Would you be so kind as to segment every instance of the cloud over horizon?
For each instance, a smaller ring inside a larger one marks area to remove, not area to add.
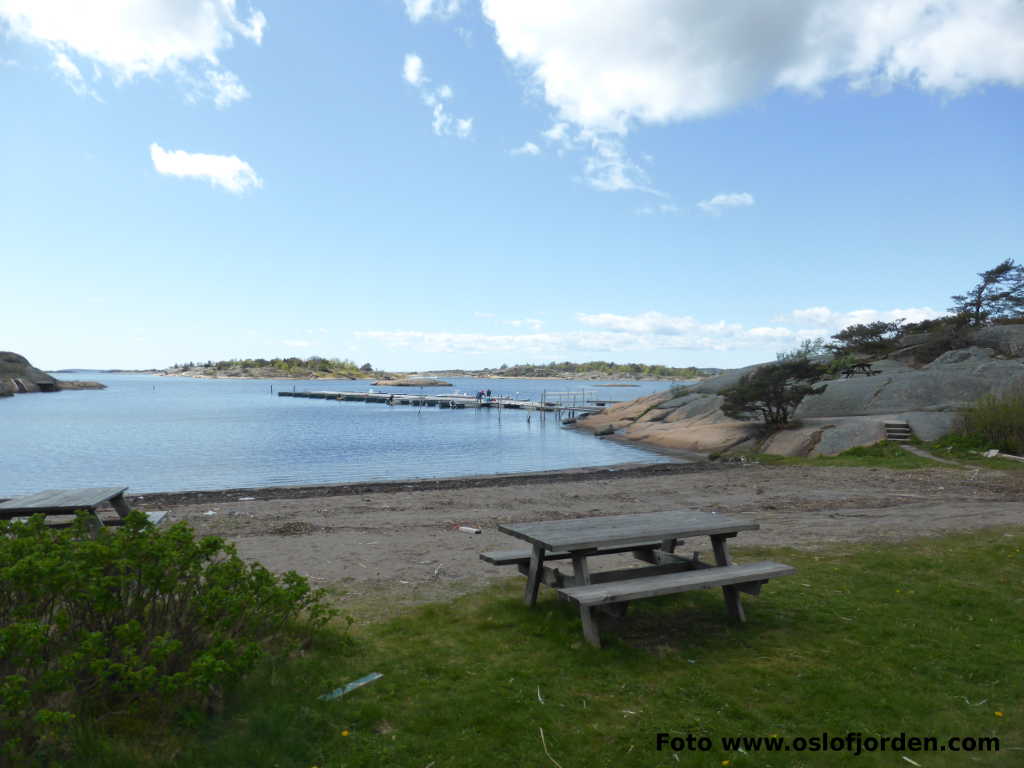
[[[773,323],[751,326],[726,321],[702,322],[690,316],[670,315],[655,311],[626,315],[607,313],[577,313],[575,319],[585,329],[579,330],[540,332],[540,320],[512,321],[514,327],[529,326],[533,333],[502,334],[414,331],[361,331],[354,335],[394,349],[415,349],[438,353],[479,354],[517,352],[530,355],[557,356],[585,354],[618,355],[629,352],[688,351],[696,352],[761,351],[766,361],[772,359],[775,353],[795,346],[804,340],[832,334],[851,324],[902,318],[914,322],[943,314],[928,307],[884,310],[866,309],[840,312],[822,306],[795,310],[773,319]]]

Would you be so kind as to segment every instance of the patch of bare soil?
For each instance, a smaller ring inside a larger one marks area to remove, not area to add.
[[[320,586],[341,586],[351,598],[384,594],[393,605],[444,599],[514,575],[514,569],[494,567],[477,559],[482,550],[519,548],[519,542],[496,530],[500,523],[648,512],[680,508],[751,515],[762,528],[739,535],[733,548],[741,562],[743,546],[784,546],[815,549],[841,542],[890,541],[990,527],[1024,525],[1024,475],[999,471],[947,469],[904,471],[868,468],[733,466],[706,464],[665,464],[432,481],[151,495],[129,500],[142,510],[168,510],[171,522],[186,520],[199,534],[223,536],[236,544],[241,555],[277,571],[296,570]],[[459,531],[459,525],[481,528],[481,535]],[[684,549],[704,548],[706,541],[695,541]]]

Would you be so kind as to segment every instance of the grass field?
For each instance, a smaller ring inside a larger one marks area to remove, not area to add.
[[[1024,472],[1024,463],[1002,458],[984,458],[979,451],[971,451],[945,440],[935,443],[925,443],[915,440],[913,444],[937,457],[954,461],[961,466],[943,463],[911,453],[903,449],[898,442],[881,441],[873,445],[852,448],[836,456],[788,457],[771,454],[754,454],[746,457],[767,465],[796,465],[830,467],[871,467],[901,470],[930,468],[969,469],[975,468]]]
[[[817,552],[736,550],[737,561],[770,558],[798,566],[798,574],[768,584],[759,598],[744,598],[749,622],[739,627],[727,621],[720,592],[711,591],[644,601],[632,606],[628,618],[603,632],[607,647],[597,650],[582,641],[578,612],[546,591],[534,609],[523,606],[519,580],[444,604],[431,605],[353,631],[351,639],[328,633],[309,652],[273,667],[264,666],[229,698],[221,715],[200,721],[81,729],[76,764],[92,766],[331,766],[466,766],[758,766],[941,766],[1024,765],[1024,640],[1020,630],[1024,601],[1024,528]],[[941,746],[951,737],[999,738],[1000,752],[805,752],[723,748],[722,737],[778,735],[793,740],[823,733],[845,737],[847,733],[935,737]],[[656,734],[708,739],[709,750],[657,751]],[[384,678],[333,701],[320,701],[317,696],[373,671]]]

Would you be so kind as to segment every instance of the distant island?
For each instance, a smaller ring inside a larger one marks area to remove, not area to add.
[[[478,370],[455,370],[433,371],[429,373],[487,378],[520,378],[610,380],[659,380],[700,379],[719,374],[723,369],[714,368],[678,367],[637,363],[617,364],[613,362],[597,361],[574,363],[566,361],[543,364],[519,364],[510,366],[505,364],[498,367]]]
[[[415,386],[423,386],[422,382],[441,375],[480,378],[504,378],[567,379],[594,381],[688,380],[701,379],[720,374],[724,370],[717,368],[678,367],[637,363],[620,364],[603,361],[576,363],[566,361],[543,364],[516,364],[475,370],[455,369],[438,371],[396,373],[377,370],[369,363],[358,365],[351,360],[313,356],[305,359],[296,357],[265,359],[261,358],[179,363],[156,373],[167,375],[204,378],[347,379],[351,380],[372,378],[376,381],[403,379],[416,381]]]
[[[267,359],[261,358],[179,363],[157,373],[163,375],[184,376],[201,378],[304,379],[362,379],[379,377],[383,372],[376,372],[368,362],[361,367],[351,360],[313,356],[305,359],[295,357]]]

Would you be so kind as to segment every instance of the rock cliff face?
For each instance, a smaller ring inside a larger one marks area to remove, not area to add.
[[[0,392],[11,394],[22,392],[36,392],[57,391],[59,387],[58,381],[51,376],[33,367],[25,357],[12,352],[0,352]]]
[[[668,391],[608,408],[579,422],[580,427],[597,432],[611,426],[617,436],[663,448],[698,453],[748,449],[789,456],[835,455],[855,446],[870,445],[885,438],[885,422],[906,422],[920,439],[936,440],[950,431],[959,412],[987,393],[997,393],[1016,383],[1024,384],[1024,325],[982,328],[969,339],[974,346],[947,352],[928,364],[916,368],[905,362],[908,345],[872,365],[879,374],[828,381],[823,394],[805,398],[793,415],[797,426],[765,436],[761,423],[731,419],[721,412],[722,391],[736,384],[742,376],[759,366],[734,370],[708,380],[675,397]]]
[[[40,370],[33,367],[25,357],[12,352],[0,351],[0,396],[7,396],[19,393],[46,392],[54,392],[63,389],[104,388],[104,385],[93,382],[73,382],[61,381]]]

